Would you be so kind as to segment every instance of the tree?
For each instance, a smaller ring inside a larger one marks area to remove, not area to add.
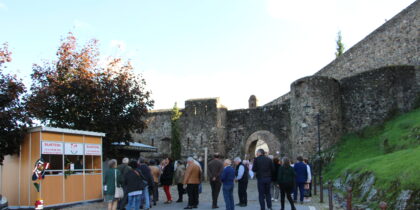
[[[113,58],[102,67],[99,63],[99,51],[97,47],[97,40],[90,40],[79,50],[76,37],[71,33],[63,40],[57,52],[58,60],[44,65],[34,65],[32,77],[33,81],[31,88],[32,94],[27,99],[27,107],[32,116],[51,126],[103,132],[107,134],[103,141],[104,155],[112,155],[111,144],[115,142],[132,142],[131,132],[141,133],[146,126],[143,118],[154,103],[150,98],[150,92],[145,90],[146,81],[140,76],[134,73],[133,68],[129,62],[125,62],[120,58]]]
[[[24,106],[20,98],[25,92],[25,85],[13,75],[3,73],[6,63],[11,62],[11,53],[8,49],[8,44],[4,43],[2,49],[0,46],[0,165],[3,161],[5,156],[19,153],[20,145],[24,137],[25,128],[31,123],[25,111]]]
[[[179,110],[177,106],[177,103],[175,103],[173,109],[172,108],[171,123],[171,157],[173,160],[177,160],[181,159],[181,150],[180,131],[179,120],[182,114]]]
[[[340,30],[337,34],[336,47],[336,54],[335,52],[336,57],[337,57],[341,56],[344,52],[345,48],[343,43],[342,42],[342,37],[341,32]]]

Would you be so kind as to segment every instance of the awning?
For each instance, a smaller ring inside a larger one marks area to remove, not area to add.
[[[144,152],[157,152],[157,147],[152,146],[137,142],[129,142],[127,146],[125,142],[115,142],[111,144],[117,147],[122,149],[135,151]]]

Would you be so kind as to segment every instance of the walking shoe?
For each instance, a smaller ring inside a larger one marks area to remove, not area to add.
[[[212,206],[212,209],[216,209],[220,207],[217,206]]]
[[[182,200],[178,200],[175,202],[179,203],[184,202]]]
[[[193,209],[193,207],[189,206],[188,206],[183,209]]]

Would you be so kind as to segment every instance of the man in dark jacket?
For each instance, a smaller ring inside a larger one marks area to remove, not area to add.
[[[218,208],[217,203],[219,192],[220,194],[221,184],[220,175],[223,170],[223,163],[220,159],[219,160],[220,156],[217,152],[216,154],[215,152],[213,160],[211,160],[208,164],[208,176],[210,180],[210,184],[212,193],[212,208]]]
[[[125,184],[128,196],[128,201],[127,208],[129,209],[134,208],[138,208],[138,207],[140,203],[140,199],[142,192],[145,188],[145,187],[142,176],[141,175],[137,168],[137,162],[136,160],[132,160],[129,164],[130,165],[130,169],[127,173],[124,178],[124,184]]]
[[[304,186],[308,179],[307,167],[305,163],[303,163],[303,159],[302,156],[298,156],[297,159],[298,162],[294,164],[294,168],[296,175],[296,186],[294,192],[294,199],[295,203],[297,200],[298,188],[299,190],[300,198],[300,202],[303,203],[304,195]]]
[[[261,210],[265,210],[265,203],[267,203],[267,208],[271,210],[272,208],[271,196],[270,189],[274,167],[272,160],[266,156],[265,157],[265,152],[262,148],[257,151],[257,156],[254,160],[254,163],[252,169],[256,174],[257,179],[257,183],[259,195],[259,201]]]
[[[150,208],[150,196],[149,192],[152,191],[149,189],[153,187],[153,177],[152,177],[150,168],[147,165],[144,158],[139,158],[138,162],[139,166],[137,170],[141,173],[140,174],[144,180],[144,184],[146,185],[141,196],[141,207],[144,199],[145,210]]]
[[[246,207],[247,205],[247,196],[248,176],[249,172],[248,167],[247,167],[243,164],[241,159],[238,157],[237,156],[234,160],[235,166],[236,164],[235,175],[235,179],[238,183],[238,192],[239,202],[237,205],[242,207]]]
[[[118,165],[117,169],[119,170],[122,176],[122,180],[123,182],[122,187],[124,192],[124,196],[123,198],[119,200],[117,209],[124,209],[126,204],[127,204],[128,199],[126,190],[126,186],[124,180],[125,175],[132,169],[129,165],[128,167],[129,159],[126,157],[122,159],[122,164]]]

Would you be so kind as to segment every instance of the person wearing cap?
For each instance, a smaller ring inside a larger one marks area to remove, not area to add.
[[[248,169],[242,162],[241,158],[237,157],[234,159],[235,167],[236,165],[235,174],[235,179],[238,183],[238,191],[239,203],[236,205],[242,207],[246,207],[247,205],[247,196],[248,176]]]

